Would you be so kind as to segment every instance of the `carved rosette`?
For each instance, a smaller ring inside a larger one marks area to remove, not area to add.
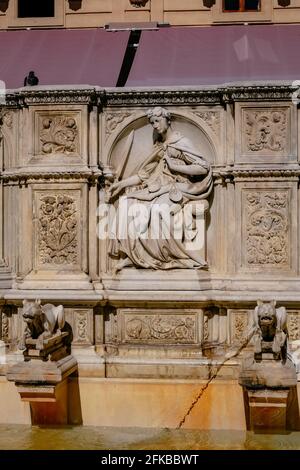
[[[78,237],[78,210],[75,198],[66,194],[49,194],[40,197],[39,218],[39,238],[38,249],[39,263],[42,265],[46,264],[67,265],[71,265],[78,264],[78,252],[79,248]]]
[[[289,226],[288,222],[289,208],[288,192],[279,190],[261,191],[255,189],[245,193],[246,233],[246,248],[245,259],[247,266],[258,266],[267,265],[277,267],[289,266]]]
[[[132,113],[130,112],[121,111],[121,112],[108,113],[106,116],[105,125],[105,129],[106,139],[112,134],[119,124],[121,124],[126,118],[130,117]]]
[[[140,342],[163,343],[175,343],[192,344],[196,342],[196,323],[194,315],[127,315],[125,318],[125,342]]]
[[[248,154],[254,154],[264,155],[268,154],[273,155],[281,155],[287,153],[288,141],[288,110],[284,108],[279,108],[272,110],[268,109],[264,110],[253,109],[251,110],[244,110],[243,117],[243,134],[244,140],[243,151]]]
[[[44,155],[59,154],[72,155],[78,153],[78,129],[76,121],[72,116],[52,116],[50,117],[43,117],[41,124],[40,138],[41,148],[41,153]]]

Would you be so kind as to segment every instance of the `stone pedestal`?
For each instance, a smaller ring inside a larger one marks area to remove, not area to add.
[[[287,358],[285,362],[273,360],[273,354],[263,353],[260,361],[254,360],[254,358],[247,359],[243,364],[239,378],[239,382],[244,388],[245,405],[248,428],[255,431],[286,431],[289,427],[288,423],[289,421],[287,413],[289,401],[289,392],[297,383],[296,370],[291,361]]]
[[[246,392],[249,408],[249,421],[250,429],[256,431],[260,430],[283,431],[287,430],[287,406],[289,389],[274,390],[270,389],[256,390],[247,389]]]
[[[68,424],[68,377],[76,372],[77,368],[77,362],[73,356],[69,355],[58,361],[50,361],[32,360],[14,365],[7,373],[7,380],[14,381],[22,401],[30,402],[32,424],[57,425]]]

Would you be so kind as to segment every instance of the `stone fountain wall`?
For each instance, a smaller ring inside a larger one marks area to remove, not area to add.
[[[186,386],[196,380],[205,382],[211,375],[213,367],[223,361],[227,351],[238,347],[245,339],[256,299],[275,300],[287,308],[290,345],[296,360],[298,343],[300,339],[299,204],[298,107],[292,100],[293,87],[286,85],[249,85],[199,89],[105,89],[85,88],[17,90],[7,96],[7,104],[1,108],[0,167],[0,301],[1,321],[0,336],[4,344],[0,365],[4,387],[7,365],[20,360],[17,344],[22,334],[21,304],[23,299],[39,299],[64,306],[67,320],[73,329],[72,352],[79,364],[79,378],[90,382],[82,386],[82,395],[87,398],[93,382],[107,386],[110,380],[167,380],[177,386],[180,380]],[[129,134],[134,131],[132,147],[123,177],[128,176],[150,152],[153,144],[151,127],[145,112],[156,105],[170,110],[173,128],[189,138],[212,167],[214,187],[210,196],[205,229],[205,254],[209,270],[186,269],[158,270],[126,268],[115,274],[114,261],[109,255],[108,240],[99,240],[97,233],[99,218],[98,205],[104,202],[111,175],[120,162]],[[228,361],[219,372],[217,380],[222,389],[221,396],[237,383],[240,359],[236,357]]]

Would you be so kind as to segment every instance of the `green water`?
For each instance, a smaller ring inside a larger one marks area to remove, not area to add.
[[[183,430],[127,428],[80,427],[46,427],[15,425],[0,425],[0,450],[118,450],[224,450],[300,450],[300,432],[279,435],[265,434],[256,434],[252,432],[234,431],[205,431]]]

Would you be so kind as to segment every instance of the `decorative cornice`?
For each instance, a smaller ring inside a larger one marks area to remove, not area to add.
[[[287,168],[246,168],[223,168],[225,169],[217,168],[213,169],[213,174],[214,180],[219,182],[221,178],[224,182],[231,182],[241,180],[246,180],[269,179],[280,178],[298,180],[300,176],[300,167],[298,168],[289,169]]]
[[[83,180],[92,183],[101,182],[101,178],[106,176],[106,170],[102,170],[98,168],[89,169],[66,169],[59,171],[44,170],[46,171],[29,169],[15,170],[7,170],[0,174],[0,179],[4,182],[15,182],[24,184],[32,181],[43,180],[51,180],[56,181],[60,179],[65,180]],[[222,184],[242,180],[251,180],[271,178],[270,179],[278,178],[299,180],[300,176],[300,168],[250,168],[218,167],[213,169],[213,178],[215,184]]]
[[[80,89],[76,90],[42,90],[32,91],[34,90],[26,91],[21,91],[18,96],[23,101],[25,105],[48,104],[80,104],[86,105],[97,104],[97,99],[96,94],[94,89]]]
[[[290,83],[284,84],[247,84],[247,82],[236,85],[225,85],[213,87],[199,88],[192,87],[168,88],[154,88],[150,89],[142,88],[127,88],[119,89],[115,88],[102,89],[95,87],[86,88],[46,89],[30,89],[24,88],[17,90],[8,92],[6,96],[6,107],[22,107],[31,105],[72,104],[103,106],[146,106],[163,105],[167,106],[186,105],[211,105],[224,104],[236,101],[290,101],[293,93],[299,89]]]
[[[18,171],[20,170],[12,171],[12,170],[3,172],[0,176],[0,180],[4,182],[15,182],[19,184],[23,184],[39,180],[46,181],[69,180],[83,180],[93,184],[97,183],[99,179],[102,175],[102,171],[99,169],[87,169],[82,170],[78,169],[67,169],[59,171],[40,171],[27,170]]]
[[[179,105],[218,104],[222,103],[220,89],[204,90],[193,90],[189,89],[171,90],[142,90],[138,89],[134,90],[122,90],[122,91],[110,89],[111,90],[106,90],[104,97],[104,104],[108,106],[134,106]]]
[[[221,87],[220,91],[222,94],[222,101],[225,103],[237,101],[287,101],[291,100],[293,94],[298,88],[289,84],[290,85],[258,85],[250,86],[245,83],[245,85],[235,86]]]

